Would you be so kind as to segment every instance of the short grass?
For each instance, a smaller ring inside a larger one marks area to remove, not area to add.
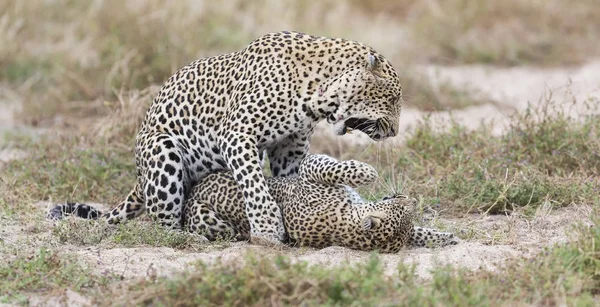
[[[140,218],[127,223],[112,226],[105,223],[93,220],[84,220],[73,218],[69,218],[56,223],[52,229],[52,233],[56,239],[55,243],[59,245],[68,244],[78,246],[101,246],[105,248],[122,247],[168,247],[176,249],[194,251],[196,252],[205,250],[209,248],[214,249],[224,248],[229,246],[229,242],[224,241],[208,242],[203,237],[185,232],[177,232],[168,230],[153,222],[148,219]]]
[[[271,305],[359,305],[480,306],[522,304],[543,305],[593,305],[600,287],[600,277],[597,242],[600,238],[600,228],[595,226],[578,229],[573,242],[549,248],[532,258],[514,260],[499,272],[494,273],[485,271],[471,272],[445,267],[434,269],[432,282],[424,283],[417,279],[411,266],[400,265],[395,276],[387,277],[383,274],[383,266],[375,253],[365,264],[326,268],[319,266],[308,267],[305,263],[291,263],[288,257],[263,258],[249,255],[243,264],[235,263],[221,263],[209,266],[199,264],[196,270],[171,277],[140,281],[119,289],[109,295],[138,305],[266,306]],[[105,300],[103,296],[96,299],[97,304],[114,306],[114,301]]]
[[[42,201],[92,201],[106,203],[117,203],[133,186],[135,181],[134,160],[132,149],[98,144],[92,146],[80,137],[57,134],[50,134],[39,142],[26,146],[29,156],[23,159],[14,161],[6,165],[3,171],[2,179],[14,196],[18,195],[21,200]]]
[[[42,247],[36,252],[28,257],[15,259],[5,264],[0,264],[0,303],[13,303],[28,304],[28,297],[26,293],[35,293],[41,296],[62,290],[70,289],[82,292],[90,291],[91,289],[102,290],[106,290],[106,286],[110,283],[116,281],[118,277],[110,274],[99,276],[94,275],[87,269],[81,266],[74,257],[60,256],[54,252],[44,247]]]

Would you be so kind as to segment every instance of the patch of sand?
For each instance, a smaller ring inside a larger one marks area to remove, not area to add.
[[[419,248],[405,250],[397,254],[381,254],[380,258],[384,264],[386,274],[392,276],[396,271],[399,263],[414,265],[416,276],[425,279],[431,279],[431,270],[439,266],[448,264],[458,268],[496,270],[508,260],[521,256],[529,257],[549,246],[567,241],[571,228],[578,223],[591,224],[592,208],[584,205],[550,211],[541,210],[532,218],[513,216],[483,216],[475,215],[462,219],[440,221],[455,228],[464,230],[457,235],[465,237],[471,234],[475,237],[461,241],[458,245],[435,249]],[[163,276],[190,269],[193,264],[199,261],[209,264],[219,260],[225,263],[241,264],[246,254],[250,251],[254,254],[264,256],[287,255],[294,261],[305,261],[310,265],[321,265],[331,267],[364,262],[369,258],[371,253],[335,246],[322,249],[281,247],[277,248],[257,246],[242,242],[236,242],[226,249],[200,252],[191,252],[162,247],[146,247],[105,249],[96,247],[81,248],[72,246],[64,247],[63,252],[71,254],[75,253],[98,274],[115,273],[127,278],[134,278],[158,275]]]

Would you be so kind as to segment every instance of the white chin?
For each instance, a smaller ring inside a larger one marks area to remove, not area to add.
[[[335,134],[338,135],[342,135],[346,134],[346,127],[344,121],[338,121],[332,125],[332,129]]]

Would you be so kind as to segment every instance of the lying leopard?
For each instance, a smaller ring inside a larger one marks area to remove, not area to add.
[[[336,134],[341,135],[352,129],[361,131],[377,142],[397,135],[402,102],[401,84],[397,72],[385,57],[370,47],[359,42],[337,38],[320,37],[294,32],[278,32],[261,36],[239,51],[197,60],[183,67],[165,82],[147,111],[136,138],[135,154],[137,183],[120,205],[126,209],[109,219],[109,224],[145,212],[164,227],[180,229],[184,205],[193,187],[211,173],[228,169],[241,190],[252,237],[275,244],[279,243],[285,235],[281,211],[271,195],[260,165],[260,152],[267,152],[273,176],[294,176],[298,173],[300,162],[306,155],[315,126],[326,119]]]
[[[309,246],[319,248],[336,245],[361,250],[377,250],[381,252],[394,253],[406,246],[423,247],[443,246],[457,244],[453,234],[420,227],[413,226],[415,199],[402,195],[391,196],[377,202],[365,202],[353,188],[373,183],[377,178],[377,172],[370,165],[353,160],[339,161],[326,155],[309,155],[301,162],[298,177],[276,177],[268,178],[267,183],[274,198],[283,213],[284,224],[292,246]],[[184,214],[183,223],[186,230],[205,236],[209,240],[220,238],[239,240],[246,240],[250,238],[250,223],[245,211],[243,192],[236,183],[231,172],[217,172],[207,176],[200,180],[183,206]],[[83,218],[96,219],[102,214],[94,208],[83,204],[69,203],[57,206],[49,212],[48,217],[52,219],[59,219],[66,215],[73,214]],[[118,206],[102,216],[107,219],[123,214],[124,206]]]

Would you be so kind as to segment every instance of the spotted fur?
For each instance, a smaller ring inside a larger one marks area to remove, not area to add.
[[[397,73],[388,60],[371,48],[358,42],[337,38],[318,37],[294,32],[269,33],[256,39],[240,51],[197,60],[180,69],[166,81],[148,109],[136,139],[135,155],[137,183],[130,193],[108,219],[110,224],[137,216],[144,210],[162,225],[173,228],[181,228],[182,206],[197,183],[209,174],[228,169],[242,191],[252,236],[274,243],[280,242],[285,234],[281,212],[270,193],[261,169],[260,152],[267,152],[273,176],[293,176],[297,174],[301,160],[306,156],[313,131],[318,122],[326,118],[335,132],[340,135],[351,129],[361,130],[376,142],[397,135],[402,101],[401,85]]]
[[[377,250],[383,252],[396,252],[405,246],[421,246],[430,247],[456,244],[453,234],[440,232],[430,229],[413,226],[415,199],[402,195],[395,195],[376,202],[363,201],[353,188],[369,184],[377,180],[377,173],[370,165],[356,161],[339,161],[324,155],[309,155],[301,162],[298,177],[276,177],[267,179],[268,186],[276,202],[283,213],[284,225],[289,236],[289,243],[294,246],[308,246],[320,248],[335,245],[362,250]],[[250,223],[245,211],[243,192],[236,183],[231,172],[222,171],[213,173],[200,180],[183,206],[184,216],[184,228],[188,231],[205,236],[209,240],[220,238],[228,240],[246,240],[250,238]],[[102,214],[92,207],[81,204],[67,204],[54,207],[49,214],[50,218],[61,218],[65,215],[73,214],[86,218],[96,218]],[[118,207],[113,210],[123,210]]]

